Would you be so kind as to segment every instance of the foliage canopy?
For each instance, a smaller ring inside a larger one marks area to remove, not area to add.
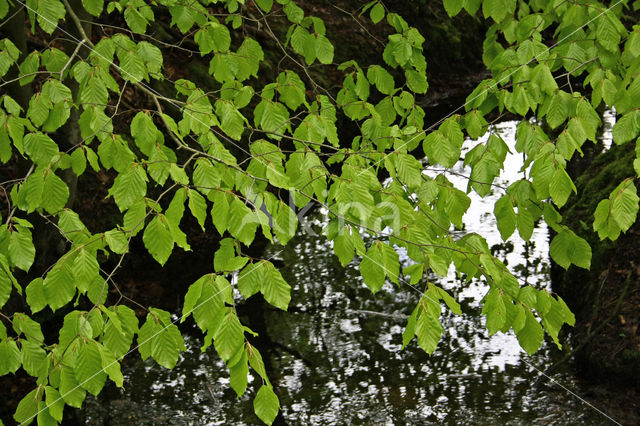
[[[591,250],[587,242],[563,224],[559,210],[576,189],[565,167],[588,140],[596,144],[602,127],[599,110],[616,108],[613,142],[620,145],[636,140],[640,131],[640,26],[633,25],[638,1],[534,0],[443,0],[450,17],[464,12],[491,23],[484,42],[483,61],[491,75],[468,96],[462,114],[451,114],[433,126],[425,127],[423,110],[415,99],[428,91],[423,35],[378,0],[359,8],[360,16],[389,29],[381,62],[366,64],[347,58],[336,64],[334,45],[323,21],[293,0],[118,0],[0,0],[3,37],[0,42],[0,161],[18,171],[16,177],[0,184],[6,195],[0,231],[0,374],[14,373],[20,368],[36,379],[36,387],[22,399],[13,417],[20,423],[56,424],[62,421],[64,406],[81,407],[87,392],[97,396],[108,379],[122,387],[121,359],[133,351],[172,369],[185,346],[177,323],[166,310],[147,306],[139,319],[127,297],[106,297],[116,286],[117,271],[136,238],[162,266],[177,248],[188,251],[191,237],[181,229],[187,210],[204,232],[219,234],[220,246],[213,256],[213,269],[188,287],[180,322],[191,316],[205,335],[203,350],[212,345],[228,367],[233,390],[244,395],[250,368],[261,380],[253,401],[256,414],[266,423],[272,423],[280,407],[258,348],[251,344],[252,331],[241,323],[234,306],[259,292],[274,307],[287,310],[292,289],[271,261],[249,257],[244,249],[260,237],[285,246],[298,227],[297,209],[316,202],[330,213],[325,232],[343,266],[357,257],[363,281],[375,294],[388,281],[419,286],[423,295],[409,318],[403,337],[404,346],[415,340],[428,354],[434,351],[442,335],[441,303],[459,315],[460,305],[428,277],[446,274],[451,266],[466,279],[484,277],[490,286],[483,309],[489,333],[514,331],[528,354],[540,348],[545,330],[557,344],[561,326],[575,320],[562,298],[520,283],[492,253],[483,237],[472,232],[459,237],[472,190],[483,197],[493,191],[503,192],[494,209],[498,230],[505,241],[516,232],[529,241],[535,222],[543,219],[555,232],[549,253],[561,267],[590,267]],[[634,176],[627,177],[597,208],[592,226],[601,238],[615,239],[635,222],[639,203]],[[76,186],[84,173],[103,176],[109,187],[106,202],[115,203],[119,212],[114,227],[89,230],[74,208]],[[462,155],[464,137],[475,139],[490,131],[491,117],[507,112],[523,119],[518,126],[516,150],[523,155],[522,177],[507,188],[494,186],[509,149],[497,133]],[[204,77],[186,75],[165,59],[171,47],[211,61]],[[66,314],[57,336],[45,336],[34,314],[64,309]],[[52,229],[65,241],[60,254],[37,252],[33,242]],[[465,191],[453,186],[446,173],[462,157],[472,171]],[[319,74],[339,75],[343,83],[337,91],[323,87]],[[283,59],[275,69],[265,66],[265,45]],[[397,249],[405,248],[413,264],[401,270]],[[42,48],[25,41],[26,32],[48,41]],[[167,33],[182,34],[182,43],[169,44],[162,39]],[[422,172],[430,168],[445,170],[433,179]],[[33,275],[37,260],[50,263]],[[108,258],[115,260],[110,271],[102,268]],[[373,239],[368,247],[361,235],[366,233]],[[343,128],[358,128],[354,137]]]

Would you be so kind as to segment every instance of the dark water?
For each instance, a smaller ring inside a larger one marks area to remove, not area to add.
[[[607,424],[607,419],[566,390],[582,393],[568,365],[553,373],[552,378],[567,389],[552,383],[539,373],[564,355],[549,341],[532,357],[521,350],[513,334],[498,334],[490,338],[483,326],[480,301],[488,289],[483,281],[461,282],[452,275],[438,282],[462,304],[463,316],[450,315],[445,308],[442,320],[445,334],[435,353],[429,357],[414,342],[401,351],[402,334],[406,320],[420,298],[420,291],[403,282],[399,288],[389,283],[374,297],[362,282],[355,263],[343,269],[323,236],[298,235],[284,250],[272,246],[264,255],[282,261],[281,271],[293,288],[290,311],[285,313],[267,308],[257,317],[265,323],[261,337],[270,342],[270,347],[258,347],[270,364],[268,372],[279,396],[282,409],[278,422],[292,424],[577,424]],[[136,354],[124,363],[125,389],[107,388],[99,400],[86,400],[87,422],[97,424],[259,424],[253,413],[252,398],[260,384],[256,377],[250,378],[247,394],[238,400],[230,387],[227,370],[212,348],[204,353],[199,352],[202,340],[195,330],[187,339],[187,350],[174,370],[167,370],[151,362],[142,362]],[[549,289],[548,237],[545,227],[538,227],[529,245],[514,237],[507,246],[496,246],[495,250],[525,282]],[[491,213],[497,192],[483,200],[475,199],[467,216],[468,230],[479,232],[488,239],[490,245],[500,242]],[[516,123],[505,123],[497,129],[510,145]],[[461,190],[466,188],[466,180],[448,176]],[[516,155],[507,160],[510,169],[518,169]],[[517,178],[517,172],[501,176],[502,183]],[[320,214],[314,218],[316,230],[323,220]]]

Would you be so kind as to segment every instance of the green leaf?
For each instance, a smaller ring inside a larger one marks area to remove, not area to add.
[[[626,232],[636,220],[639,207],[640,198],[638,197],[636,187],[633,180],[626,180],[613,190],[610,197],[611,203],[611,216],[619,226],[622,232]]]
[[[279,74],[277,80],[277,90],[280,95],[280,100],[286,104],[289,109],[295,110],[302,104],[306,102],[305,93],[305,85],[297,74],[291,71],[286,71]]]
[[[153,11],[150,6],[145,4],[140,7],[134,7],[132,3],[129,3],[124,12],[124,17],[127,24],[131,30],[142,35],[146,33],[146,28],[150,21],[154,21],[154,16]],[[114,5],[116,3],[110,3],[110,5]]]
[[[164,265],[173,251],[174,241],[167,220],[164,215],[159,214],[146,226],[143,236],[143,241],[147,249],[156,261],[162,265]]]
[[[423,149],[431,164],[440,164],[446,167],[453,167],[460,157],[461,148],[464,140],[463,134],[457,121],[457,115],[448,119],[440,126],[439,130],[428,134],[423,143]]]
[[[30,375],[34,377],[39,377],[46,373],[48,366],[46,358],[46,353],[44,349],[42,349],[41,345],[28,340],[21,340],[22,365],[24,370]]]
[[[160,309],[153,308],[147,316],[146,321],[140,329],[138,335],[138,349],[143,360],[151,356],[161,365],[167,368],[172,369],[178,361],[180,352],[186,350],[183,339],[177,327],[172,322],[169,313]]]
[[[561,230],[553,239],[550,245],[550,255],[555,262],[567,270],[571,263],[585,269],[589,268],[591,261],[591,248],[587,242],[569,230]]]
[[[522,348],[530,355],[536,352],[542,343],[543,339],[543,328],[535,318],[530,310],[525,308],[525,312],[526,318],[524,326],[516,333],[519,342]]]
[[[14,331],[18,334],[22,333],[27,338],[35,341],[42,342],[44,341],[44,337],[39,324],[30,318],[26,315],[21,313],[15,313],[13,320],[13,327]]]
[[[29,213],[41,207],[42,201],[42,196],[44,188],[44,170],[37,170],[36,172],[31,174],[23,185],[19,187],[19,191],[17,199],[19,203],[24,200],[24,207],[28,213]]]
[[[246,245],[249,245],[254,239],[257,226],[257,220],[252,210],[236,197],[234,196],[229,209],[228,224],[229,233]]]
[[[7,301],[11,295],[11,291],[13,288],[13,282],[15,279],[11,273],[7,265],[2,265],[0,268],[0,308],[2,308]]]
[[[285,245],[292,239],[296,232],[298,224],[298,219],[296,213],[282,201],[279,199],[275,205],[270,206],[269,210],[272,215],[271,227],[277,238],[280,244]]]
[[[232,290],[228,281],[222,277],[214,274],[207,274],[199,279],[190,286],[186,296],[183,308],[181,322],[182,322],[192,313],[197,324],[203,331],[213,333],[217,330],[221,322],[224,311],[224,302],[232,303]]]
[[[98,342],[93,341],[81,342],[77,347],[77,357],[74,366],[74,374],[80,386],[95,396],[99,394],[105,383],[106,379],[106,375],[103,370],[101,353]]]
[[[134,334],[138,331],[138,320],[134,312],[130,308],[120,305],[115,308],[111,307],[107,309],[113,313],[109,317],[110,320],[106,323],[101,341],[104,346],[112,352],[117,359],[122,358],[129,350],[133,341]],[[114,315],[116,320],[111,321]]]
[[[122,77],[126,80],[134,84],[138,83],[144,79],[147,75],[147,70],[144,62],[137,51],[125,49],[118,49],[117,52],[120,66],[119,66]]]
[[[39,425],[48,426],[57,426],[58,422],[51,416],[45,402],[40,401],[38,405],[38,410],[37,421]]]
[[[220,235],[221,235],[226,231],[228,226],[229,212],[229,202],[226,193],[219,191],[214,191],[213,193],[212,200],[214,204],[211,213],[211,217],[214,224]]]
[[[373,65],[368,68],[367,75],[368,80],[374,84],[379,92],[388,95],[392,93],[395,87],[395,83],[393,77],[387,70],[382,67],[378,65]]]
[[[391,281],[396,284],[399,284],[399,255],[391,245],[387,244],[383,244],[384,258],[384,267],[385,273],[389,279]]]
[[[499,231],[503,240],[505,241],[512,235],[516,228],[516,216],[511,199],[507,194],[497,201],[494,207],[494,214],[496,218]]]
[[[156,145],[151,145],[151,150],[147,167],[148,172],[152,179],[161,185],[164,185],[170,174],[171,167],[169,158],[163,149]]]
[[[193,316],[198,326],[207,333],[203,349],[209,346],[211,338],[213,338],[223,320],[225,312],[225,302],[233,305],[232,290],[229,282],[221,276],[216,276],[213,274],[209,274],[199,279],[202,283],[201,295],[193,308]]]
[[[194,308],[201,297],[204,280],[201,278],[191,285],[188,290],[185,296],[182,313],[181,319],[181,323],[185,321],[192,313]]]
[[[64,317],[64,322],[62,327],[59,331],[59,347],[63,349],[68,355],[68,357],[75,357],[77,347],[80,339],[91,339],[94,333],[90,319],[86,312],[78,311],[72,311]],[[100,324],[96,324],[98,330]]]
[[[381,247],[382,243],[376,240],[371,246],[363,258],[360,264],[360,272],[366,285],[370,288],[373,293],[375,293],[381,289],[385,282],[384,259],[384,253]]]
[[[96,254],[84,248],[78,250],[74,261],[73,268],[76,284],[80,288],[88,288],[90,283],[99,276],[99,265],[96,259]]]
[[[297,24],[291,35],[291,45],[296,52],[304,57],[308,66],[316,59],[316,51],[320,46],[323,50],[327,47],[323,41],[321,46],[315,37],[302,27]]]
[[[91,148],[85,147],[87,160],[94,171],[98,172],[100,169],[99,163],[98,162],[98,158],[94,151]]]
[[[621,145],[626,143],[637,137],[640,130],[640,110],[634,110],[625,114],[618,120],[616,122],[613,128],[613,139],[616,144]]]
[[[236,393],[238,397],[242,396],[246,389],[248,382],[248,375],[249,371],[248,366],[248,358],[246,350],[242,350],[242,355],[240,360],[232,365],[229,369],[230,373],[230,384]]]
[[[87,392],[80,386],[71,367],[63,366],[60,376],[60,386],[59,390],[63,398],[65,403],[73,407],[80,408]]]
[[[549,99],[549,105],[545,117],[547,122],[552,129],[555,129],[561,125],[569,116],[571,103],[571,98],[569,94],[561,90],[557,95],[551,96]]]
[[[80,102],[88,104],[101,105],[105,105],[109,97],[109,96],[106,84],[101,78],[99,73],[93,69],[85,75],[80,89],[79,98]]]
[[[175,162],[170,164],[169,172],[171,177],[174,182],[178,183],[184,186],[189,186],[189,178],[186,173],[183,167],[178,166]]]
[[[525,208],[520,208],[519,206],[517,217],[517,228],[522,239],[526,241],[529,241],[532,235],[534,228],[534,220],[530,212]]]
[[[273,5],[273,0],[257,0],[256,3],[263,11],[268,13],[271,9]]]
[[[419,93],[423,94],[427,92],[428,86],[426,75],[415,70],[409,69],[405,71],[405,75],[408,88],[415,93]]]
[[[102,12],[104,5],[104,0],[82,0],[82,3],[85,9],[88,12],[92,15],[96,17],[99,17]]]
[[[196,162],[193,174],[193,181],[194,185],[199,191],[205,195],[207,195],[216,188],[220,187],[221,178],[219,173],[209,159],[199,158]]]
[[[232,308],[225,308],[226,311],[219,327],[214,337],[214,342],[216,350],[222,359],[227,363],[238,351],[242,350],[244,342],[244,330],[235,312]]]
[[[109,192],[114,198],[121,212],[123,212],[145,196],[147,189],[146,185],[147,179],[146,175],[142,167],[134,164],[118,175],[114,181],[114,183]]]
[[[402,335],[403,341],[402,349],[404,349],[411,341],[415,335],[416,331],[416,319],[418,314],[419,304],[413,311],[411,315],[409,316],[406,327]]]
[[[295,2],[291,1],[286,3],[283,9],[288,19],[292,22],[297,24],[301,23],[304,17],[304,12]]]
[[[189,208],[192,214],[197,220],[199,224],[203,231],[205,230],[205,223],[207,215],[207,205],[206,201],[202,195],[198,191],[194,190],[190,190],[188,193],[189,197]]]
[[[22,295],[22,288],[12,273],[11,268],[7,259],[4,255],[0,254],[0,287],[4,287],[4,296],[8,299],[10,295],[11,291],[11,286],[15,287],[19,294]],[[2,337],[2,332],[0,327],[0,340]],[[2,237],[2,233],[0,231],[0,238]],[[1,303],[3,304],[6,303],[6,300]]]
[[[69,190],[65,182],[54,173],[50,171],[44,176],[44,184],[42,196],[42,207],[51,214],[55,214],[64,208],[69,198]]]
[[[256,415],[266,424],[271,425],[275,419],[279,411],[280,407],[279,401],[271,386],[266,385],[262,385],[255,397],[253,404]]]
[[[209,73],[213,75],[218,82],[223,83],[231,82],[235,79],[231,68],[229,62],[230,62],[229,55],[225,54],[215,54],[211,60],[209,69]],[[222,117],[221,112],[217,112],[218,117]]]
[[[12,65],[17,61],[21,54],[20,51],[10,39],[6,38],[0,41],[0,77],[4,76]]]
[[[464,2],[463,0],[443,0],[445,10],[449,16],[449,17],[453,17],[457,15],[461,10]]]
[[[354,256],[355,252],[355,244],[353,240],[352,232],[354,232],[351,228],[343,227],[333,241],[333,247],[334,251],[343,267],[350,263]]]
[[[29,102],[29,108],[27,111],[27,117],[31,122],[37,126],[42,126],[47,120],[53,106],[49,97],[42,93],[37,93],[32,96]]]
[[[64,401],[58,390],[50,386],[45,386],[45,393],[46,397],[45,399],[46,405],[50,414],[52,418],[58,422],[62,422],[63,416],[64,405]]]
[[[482,3],[482,9],[483,13],[486,18],[492,17],[495,22],[500,22],[506,17],[508,13],[513,12],[509,7],[510,1],[508,0],[484,0]]]
[[[27,302],[33,314],[40,311],[46,307],[48,303],[47,301],[42,278],[36,278],[27,286],[26,291]]]
[[[78,176],[81,176],[84,172],[86,168],[86,164],[87,162],[84,151],[81,149],[75,149],[71,155],[71,163],[73,172]]]
[[[487,319],[486,324],[487,329],[490,335],[492,335],[503,328],[507,319],[507,309],[503,295],[500,290],[493,288],[487,294],[484,300],[484,305],[482,311],[483,314],[485,314]],[[506,301],[506,303],[511,303],[510,301]]]
[[[156,135],[158,131],[151,117],[147,113],[140,111],[136,115],[131,122],[131,134],[134,138],[137,145],[144,154],[149,155],[156,140]]]
[[[52,310],[54,311],[62,307],[72,300],[76,292],[75,280],[73,274],[73,270],[70,262],[66,257],[62,257],[47,274],[43,283],[46,298]]]
[[[249,259],[245,257],[236,257],[234,240],[230,238],[224,238],[220,243],[220,247],[216,252],[214,256],[214,267],[216,271],[221,272],[235,271],[245,266]]]
[[[136,235],[144,226],[144,223],[146,215],[146,205],[143,200],[139,200],[139,201],[133,204],[124,215],[123,230],[127,233],[132,233],[132,235]]]
[[[19,424],[29,424],[34,420],[38,413],[39,402],[42,400],[43,388],[39,386],[21,399],[15,412],[13,417]]]
[[[319,61],[323,64],[330,64],[333,62],[334,52],[334,48],[331,42],[326,37],[322,35],[318,35],[316,39],[315,46],[315,55]]]
[[[261,287],[261,291],[266,301],[272,305],[282,310],[286,311],[291,298],[290,291],[291,293],[291,287],[284,279],[281,274],[270,262],[266,262],[265,266],[266,268],[266,273],[263,278],[264,280]]]
[[[117,229],[113,229],[104,233],[105,241],[111,250],[112,251],[117,254],[121,254],[125,253],[128,249],[128,238],[125,232],[121,230]]]
[[[440,297],[454,314],[461,315],[462,313],[460,305],[447,291],[439,287],[436,287]]]
[[[183,339],[177,327],[172,324],[167,325],[165,324],[155,335],[152,342],[152,355],[156,362],[162,366],[169,369],[173,369],[178,361],[180,352],[185,350]]]
[[[42,55],[42,63],[46,68],[50,72],[55,73],[59,73],[67,62],[69,58],[67,54],[60,50],[55,48],[51,48],[44,51]]]
[[[267,100],[258,105],[255,112],[256,124],[259,124],[262,129],[270,132],[283,133],[287,126],[289,117],[287,109],[281,103],[273,102]],[[263,108],[261,115],[258,111],[261,104]],[[260,117],[260,121],[258,122],[258,117]]]
[[[614,52],[618,51],[618,46],[620,42],[620,35],[616,26],[616,24],[621,26],[621,24],[617,17],[610,12],[605,10],[597,23],[596,37],[599,44],[609,51]]]
[[[422,165],[413,155],[398,153],[396,156],[396,170],[398,178],[410,189],[415,190],[419,188],[422,183]]]
[[[90,301],[95,305],[101,305],[105,303],[107,295],[108,289],[108,285],[102,277],[97,276],[90,282],[89,282],[85,288],[79,288],[80,292],[85,292]]]
[[[163,57],[161,52],[159,48],[148,42],[143,41],[138,43],[136,51],[137,54],[143,61],[147,71],[151,74],[158,74],[161,72],[163,61]]]
[[[391,41],[388,45],[392,51],[393,57],[398,64],[402,66],[406,64],[411,58],[413,54],[413,50],[410,42],[400,35],[398,33],[399,39],[392,39],[390,38],[396,35],[389,36]]]
[[[451,186],[445,186],[440,188],[439,197],[443,200],[436,206],[440,209],[442,209],[443,213],[447,215],[448,219],[458,228],[462,229],[463,225],[462,218],[464,214],[469,208],[471,201],[469,197],[463,192]]]
[[[243,297],[247,299],[261,290],[263,281],[268,272],[265,261],[260,261],[253,264],[247,265],[240,273],[238,277],[238,288]]]
[[[418,304],[418,314],[416,324],[416,335],[419,346],[428,354],[433,354],[441,338],[443,330],[439,320],[440,312],[440,304],[436,301],[432,300],[432,296],[430,297],[425,295]]]
[[[0,376],[3,376],[9,373],[15,373],[22,364],[22,355],[15,341],[10,339],[5,339],[0,342]]]
[[[377,2],[370,10],[370,17],[373,23],[377,24],[384,19],[385,15],[385,10],[383,5],[379,2]]]
[[[549,192],[555,204],[560,208],[566,203],[572,191],[577,193],[576,187],[564,168],[558,167],[554,173],[549,186]]]
[[[216,114],[220,119],[220,127],[228,136],[236,140],[240,140],[245,128],[245,118],[235,107],[231,102],[227,102],[223,100],[219,100],[216,104]]]
[[[371,246],[364,256],[360,266],[360,271],[366,285],[375,293],[381,289],[385,281],[385,274],[393,282],[398,283],[399,267],[398,255],[392,247],[379,241],[375,241]]]
[[[472,139],[478,139],[487,132],[488,124],[481,112],[477,110],[471,110],[465,117],[465,126],[469,136]]]
[[[58,153],[58,146],[50,137],[42,133],[30,133],[24,136],[24,145],[25,153],[30,156],[36,165],[49,165],[54,158]]]
[[[12,264],[26,272],[28,272],[34,261],[36,252],[32,240],[31,232],[28,229],[20,227],[10,234],[8,249],[9,260]]]
[[[46,33],[51,34],[56,28],[60,19],[64,19],[65,15],[65,9],[62,3],[57,0],[40,0],[36,3],[37,7],[36,16],[37,14],[37,21],[40,26]]]
[[[26,76],[22,78],[19,81],[22,86],[29,84],[35,79],[35,74],[40,66],[40,56],[39,52],[35,51],[27,56],[20,65],[19,70],[20,75]]]

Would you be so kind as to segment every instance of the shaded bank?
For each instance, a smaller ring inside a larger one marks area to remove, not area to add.
[[[640,414],[638,395],[640,388],[640,298],[640,251],[638,245],[640,238],[640,225],[636,223],[614,243],[608,240],[601,241],[592,228],[594,212],[599,201],[608,197],[617,184],[626,178],[635,176],[632,162],[635,158],[634,145],[629,144],[622,146],[615,146],[596,157],[575,182],[580,197],[573,196],[563,211],[564,221],[577,233],[589,242],[593,250],[591,271],[587,271],[573,266],[566,271],[554,264],[552,268],[553,290],[562,296],[576,316],[576,324],[572,334],[576,365],[582,377],[591,382],[592,392],[600,393],[604,399],[615,398],[637,419]]]

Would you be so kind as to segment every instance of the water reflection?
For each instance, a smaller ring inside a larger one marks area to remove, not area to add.
[[[429,357],[414,343],[401,351],[402,333],[406,320],[420,297],[419,291],[407,284],[396,287],[389,283],[374,296],[364,285],[354,264],[342,268],[332,252],[330,242],[316,236],[299,235],[277,256],[282,264],[281,271],[293,288],[290,310],[285,313],[267,307],[258,315],[243,315],[243,321],[255,322],[257,317],[264,324],[249,324],[254,329],[261,329],[261,343],[269,342],[268,347],[258,346],[269,363],[269,373],[283,408],[277,422],[293,424],[440,424],[601,424],[604,418],[564,390],[551,384],[532,385],[539,375],[532,365],[544,369],[562,355],[548,342],[533,356],[528,356],[520,348],[514,334],[500,334],[489,338],[480,315],[480,301],[489,288],[481,279],[462,284],[453,274],[439,283],[461,302],[463,316],[453,316],[446,311],[442,318],[445,334],[435,353]],[[260,382],[254,377],[250,379],[247,396],[237,399],[230,387],[227,370],[212,350],[200,353],[201,339],[187,336],[188,350],[174,370],[166,370],[152,363],[133,358],[124,364],[126,390],[108,389],[102,397],[108,402],[88,401],[89,423],[140,424],[254,424],[259,422],[253,414],[251,398]],[[516,235],[505,245],[501,245],[492,213],[493,203],[503,193],[499,191],[482,199],[472,194],[472,207],[466,216],[467,230],[481,233],[502,259],[528,283],[545,288],[549,286],[548,247],[547,228],[543,225],[537,226],[530,243],[526,244]],[[523,159],[511,154],[506,161],[509,171],[500,176],[499,183],[506,185],[517,179]],[[516,122],[507,122],[495,127],[509,145],[513,147]],[[578,387],[569,371],[554,373],[554,379],[571,389]],[[460,188],[466,189],[466,178],[450,174],[449,179]],[[460,163],[453,171],[460,175],[469,174]],[[280,248],[272,248],[267,257],[278,252]],[[322,217],[315,217],[316,225],[322,222]]]

